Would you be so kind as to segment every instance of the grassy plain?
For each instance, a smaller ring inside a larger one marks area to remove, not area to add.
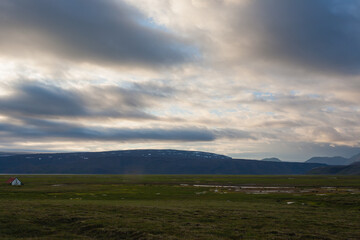
[[[17,176],[26,184],[18,188],[4,184],[9,176],[2,175],[0,187],[0,240],[19,239],[40,240],[57,239],[248,239],[270,239],[283,240],[296,239],[351,240],[360,239],[360,177],[336,176],[255,176],[187,175],[32,175]]]

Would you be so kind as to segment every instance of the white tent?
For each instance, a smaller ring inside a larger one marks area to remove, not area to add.
[[[15,177],[16,178],[11,178],[6,182],[11,185],[16,186],[22,185],[22,183],[19,179]]]

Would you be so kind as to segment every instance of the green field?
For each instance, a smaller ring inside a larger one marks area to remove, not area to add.
[[[17,187],[4,184],[9,176],[2,175],[0,187],[0,240],[13,239],[272,239],[276,240],[301,239],[331,239],[335,240],[360,239],[360,177],[342,176],[240,176],[148,175],[144,176],[130,175],[34,175],[18,176],[25,185]]]

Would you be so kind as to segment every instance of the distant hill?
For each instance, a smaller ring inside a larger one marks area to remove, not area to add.
[[[251,160],[237,159],[233,159],[227,156],[204,152],[171,150],[128,150],[124,151],[94,152],[63,153],[27,154],[4,157],[0,157],[0,173],[27,174],[304,174],[314,168],[324,166],[325,164],[309,163],[274,162]]]
[[[0,157],[6,156],[10,156],[11,154],[4,152],[0,152]]]
[[[325,175],[328,174],[347,175],[360,175],[360,162],[356,162],[346,166],[329,166],[321,167],[313,169],[308,172],[310,174],[321,174]]]
[[[340,156],[332,157],[313,157],[306,161],[306,163],[320,163],[330,165],[347,165],[351,164],[355,162],[359,162],[360,160],[360,154],[358,154],[348,159]]]
[[[349,159],[349,163],[352,164],[350,163],[360,162],[360,153],[356,155],[355,155]]]
[[[349,164],[349,160],[343,157],[337,156],[335,157],[313,157],[306,161],[306,163],[321,163],[329,165],[347,165]]]
[[[16,155],[23,154],[25,153],[17,152],[0,152],[0,157],[4,157]]]
[[[260,161],[263,161],[278,162],[283,162],[278,158],[273,157],[271,158],[265,158]]]

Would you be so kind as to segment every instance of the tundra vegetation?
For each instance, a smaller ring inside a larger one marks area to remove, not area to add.
[[[274,239],[278,240],[301,239],[326,239],[330,240],[347,239],[360,239],[360,176],[265,176],[195,175],[29,175],[17,176],[25,185],[17,187],[6,185],[5,181],[11,176],[2,175],[0,187],[0,240],[19,239],[37,240],[44,239],[196,239]]]

